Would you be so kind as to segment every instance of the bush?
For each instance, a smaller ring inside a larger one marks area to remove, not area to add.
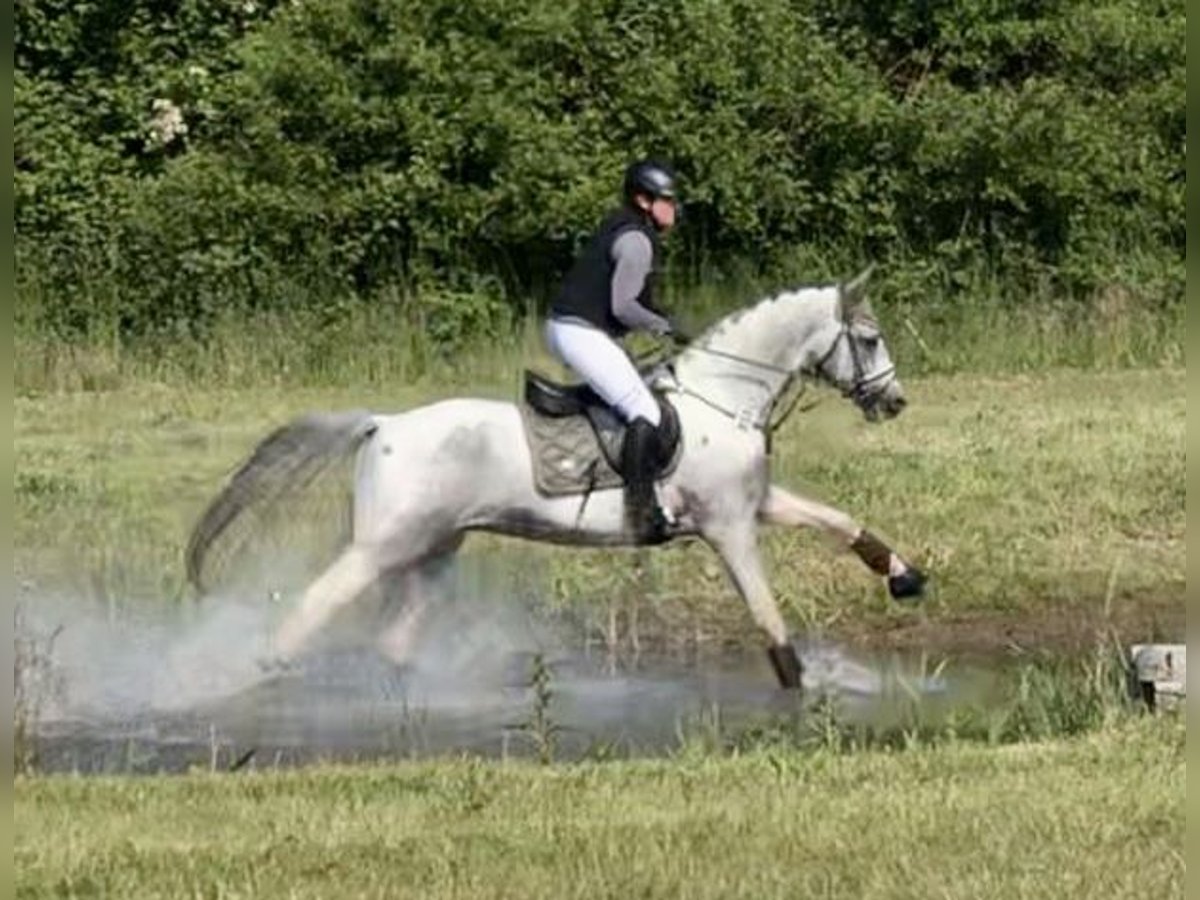
[[[397,0],[207,4],[178,0],[136,5],[20,0],[16,8],[16,195],[19,325],[42,334],[204,335],[219,317],[399,297],[435,296],[446,341],[495,317],[475,314],[499,295],[517,315],[552,291],[578,243],[611,202],[625,161],[648,152],[675,160],[686,183],[687,217],[672,246],[669,280],[676,289],[725,276],[820,279],[845,273],[869,257],[885,263],[897,301],[958,296],[982,283],[1005,285],[1004,304],[1052,294],[1086,299],[1115,289],[1159,304],[1183,301],[1185,85],[1182,4],[1137,0],[1052,0],[983,5],[956,0],[892,7],[852,0],[746,0],[732,3],[539,0],[410,3]],[[467,298],[464,312],[445,317],[445,298]]]

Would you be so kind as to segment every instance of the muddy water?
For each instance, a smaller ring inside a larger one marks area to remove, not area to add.
[[[644,656],[635,660],[580,650],[581,640],[519,608],[497,604],[450,611],[428,627],[417,656],[401,669],[358,640],[335,642],[285,671],[261,667],[263,636],[270,631],[269,612],[260,605],[224,603],[189,616],[89,621],[68,605],[43,604],[35,627],[52,633],[38,664],[42,695],[35,714],[37,765],[42,771],[154,773],[193,769],[267,768],[319,761],[413,758],[465,753],[498,758],[537,755],[540,740],[552,735],[556,759],[672,754],[690,740],[719,740],[780,721],[801,722],[820,697],[832,699],[840,721],[874,725],[895,724],[919,704],[923,720],[934,721],[956,708],[983,703],[998,675],[986,666],[951,662],[934,671],[922,660],[901,656],[856,656],[834,644],[813,641],[797,643],[805,670],[804,694],[778,690],[763,653],[737,654],[684,662]]]
[[[981,702],[995,676],[979,666],[945,666],[936,675],[922,674],[919,663],[901,658],[855,659],[833,645],[805,647],[806,691],[801,695],[776,689],[766,663],[754,657],[730,657],[695,668],[654,660],[612,673],[607,662],[579,658],[551,660],[541,692],[533,682],[537,664],[531,656],[515,656],[507,662],[508,678],[481,679],[395,668],[376,656],[360,652],[325,653],[287,672],[273,674],[238,692],[184,708],[143,706],[124,713],[111,709],[47,718],[38,729],[38,766],[42,771],[101,772],[174,772],[188,769],[293,766],[321,760],[363,761],[469,753],[492,757],[536,756],[539,738],[553,734],[555,758],[569,759],[669,754],[690,740],[726,737],[779,720],[812,715],[817,698],[831,698],[842,721],[881,726],[898,722],[918,702],[927,722],[958,707]]]

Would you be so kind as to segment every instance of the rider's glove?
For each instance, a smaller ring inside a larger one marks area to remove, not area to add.
[[[678,322],[674,320],[670,320],[670,326],[666,336],[677,346],[683,346],[692,343],[692,339],[691,335],[679,326]]]

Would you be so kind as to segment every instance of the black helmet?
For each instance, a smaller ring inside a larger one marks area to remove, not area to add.
[[[641,160],[630,165],[626,171],[624,181],[624,194],[626,201],[632,203],[635,195],[642,194],[655,198],[675,199],[676,195],[676,181],[674,171],[665,164],[651,160]]]

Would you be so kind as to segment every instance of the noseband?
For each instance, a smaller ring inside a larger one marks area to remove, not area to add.
[[[822,375],[828,381],[838,386],[844,396],[862,407],[883,393],[886,388],[885,380],[894,375],[896,368],[894,364],[890,365],[871,375],[866,375],[858,345],[850,336],[849,323],[843,322],[838,334],[827,351],[813,366],[815,373]],[[854,378],[848,387],[844,386],[825,369],[827,362],[831,359],[843,340],[848,344],[854,370]]]

